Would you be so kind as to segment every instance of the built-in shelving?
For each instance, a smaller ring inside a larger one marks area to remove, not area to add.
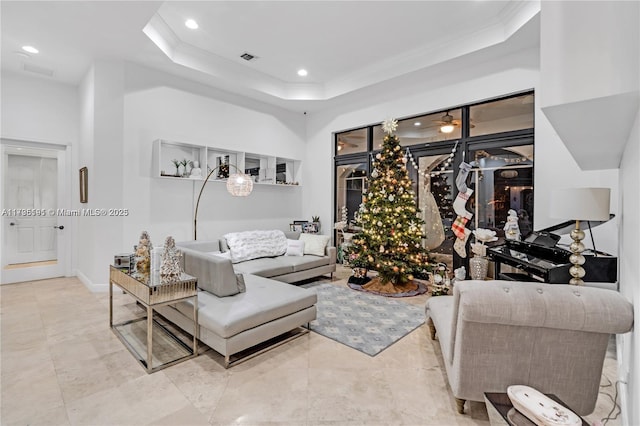
[[[284,186],[300,186],[300,160],[231,150],[207,146],[158,139],[153,142],[153,176],[161,179],[198,180],[202,181],[211,170],[218,168],[210,180],[226,181],[224,168],[219,167],[223,164],[228,164],[230,173],[234,173],[237,169],[251,176],[256,184]],[[184,173],[184,166],[175,167],[173,160],[188,162],[186,175],[179,177],[179,173]],[[202,171],[199,176],[189,176],[196,161]]]

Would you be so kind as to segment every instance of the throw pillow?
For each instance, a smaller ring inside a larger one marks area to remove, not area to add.
[[[231,254],[231,259],[233,263],[265,257],[272,257],[284,255],[287,249],[287,240],[285,234],[279,230],[263,230],[259,231],[250,231],[231,233],[224,235]]]
[[[288,239],[287,242],[287,247],[286,256],[303,256],[304,254],[304,249],[305,245],[304,241]]]
[[[326,235],[309,234],[303,233],[300,236],[300,241],[304,241],[304,254],[309,254],[317,256],[325,256],[325,249],[330,239],[330,236]]]

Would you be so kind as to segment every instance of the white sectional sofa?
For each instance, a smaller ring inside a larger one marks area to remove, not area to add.
[[[185,272],[198,278],[198,326],[200,340],[225,357],[225,368],[241,360],[231,360],[233,355],[280,335],[297,329],[296,337],[304,332],[301,327],[315,319],[317,296],[314,290],[305,289],[289,283],[325,274],[331,274],[335,271],[336,247],[326,247],[324,256],[311,255],[266,257],[235,263],[223,255],[229,250],[225,239],[220,240],[183,242],[175,244],[183,253],[183,262]],[[158,312],[188,333],[193,331],[193,303],[192,299],[158,308]],[[298,233],[287,233],[289,239],[297,239]]]

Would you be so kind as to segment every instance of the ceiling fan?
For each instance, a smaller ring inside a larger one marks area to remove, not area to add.
[[[337,150],[340,151],[346,147],[347,148],[355,148],[359,146],[355,144],[350,142],[347,142],[342,139],[338,139],[337,145]]]
[[[439,131],[442,133],[450,133],[454,131],[456,127],[461,127],[461,120],[455,119],[447,110],[444,116],[442,116],[440,120],[433,120],[440,125]],[[472,123],[470,123],[470,127],[473,128],[476,126]]]
[[[447,111],[441,118],[440,120],[433,120],[440,125],[439,131],[443,133],[449,133],[453,132],[456,127],[460,126],[460,120],[455,120],[453,116]]]

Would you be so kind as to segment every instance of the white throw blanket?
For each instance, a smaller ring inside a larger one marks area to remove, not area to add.
[[[257,230],[255,231],[250,231],[230,233],[224,235],[231,254],[231,261],[235,263],[258,258],[284,255],[287,249],[287,239],[283,231],[277,230]]]

